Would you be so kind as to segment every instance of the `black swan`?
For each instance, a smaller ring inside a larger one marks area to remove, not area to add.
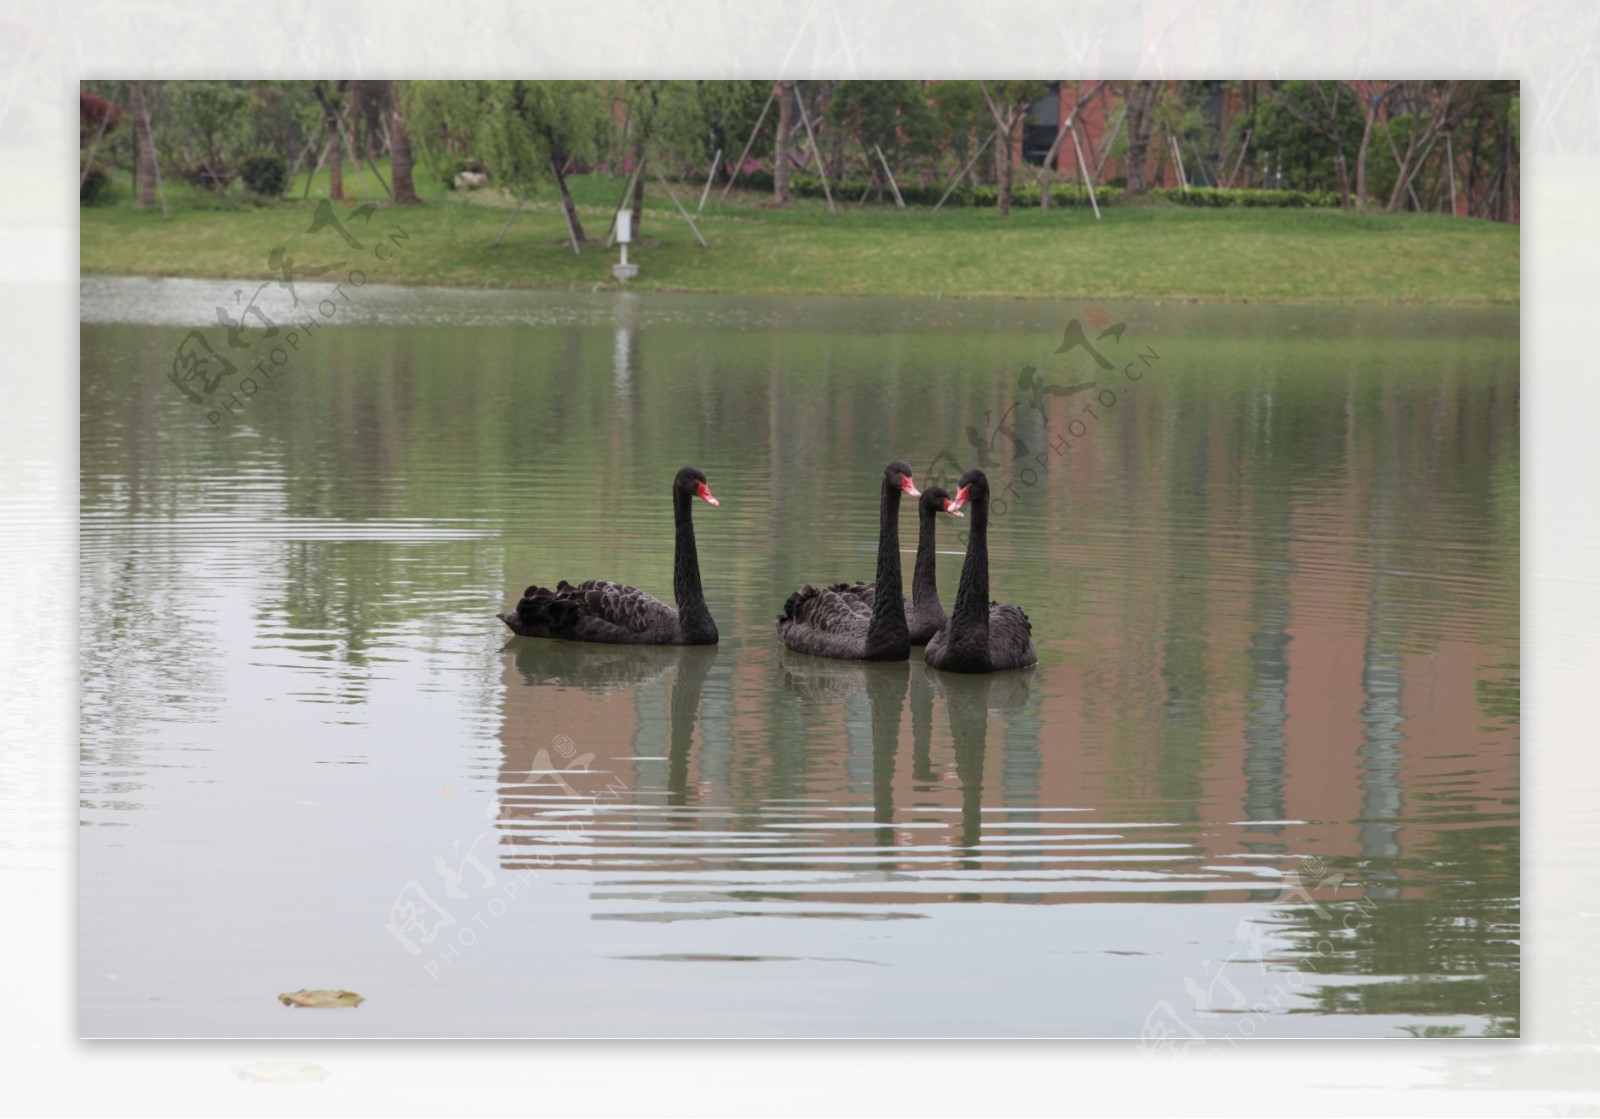
[[[964,673],[987,673],[1025,667],[1037,663],[1037,653],[1031,641],[1031,626],[1025,614],[1015,606],[992,603],[989,599],[987,532],[989,511],[989,484],[983,471],[971,468],[961,475],[955,500],[956,507],[973,506],[967,549],[952,613],[947,626],[930,640],[925,651],[925,663],[939,670]]]
[[[902,493],[920,496],[912,481],[912,470],[905,462],[897,460],[885,467],[880,497],[880,528],[874,601],[870,607],[854,595],[830,588],[818,589],[808,583],[792,594],[784,604],[784,613],[776,618],[776,630],[783,644],[796,652],[845,659],[880,661],[908,660],[910,647],[909,628],[903,601],[898,534],[898,513]]]
[[[904,599],[911,646],[924,646],[949,620],[938,598],[936,574],[936,517],[942,512],[958,517],[963,515],[946,490],[936,485],[922,491],[919,501],[919,538],[913,574],[912,596]],[[833,585],[829,590],[853,595],[862,601],[869,613],[875,600],[875,585],[867,583]]]
[[[703,596],[691,512],[691,501],[697,497],[716,507],[719,503],[707,486],[705,475],[695,467],[685,466],[676,474],[672,492],[675,527],[674,588],[677,611],[633,586],[602,580],[589,580],[574,586],[563,579],[553,591],[536,585],[528,587],[514,612],[497,615],[516,635],[613,644],[666,645],[712,645],[718,642],[718,632]]]

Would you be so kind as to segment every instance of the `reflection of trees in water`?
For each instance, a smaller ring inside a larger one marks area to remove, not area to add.
[[[80,758],[83,790],[85,797],[118,796],[143,787],[142,772],[152,759],[145,742],[176,715],[187,722],[202,723],[216,719],[226,703],[223,669],[224,652],[211,619],[214,603],[193,593],[205,580],[205,567],[212,554],[207,548],[184,548],[181,541],[143,533],[137,546],[113,551],[108,540],[86,533],[80,547]],[[93,802],[112,808],[119,802]]]
[[[1367,858],[1334,864],[1332,870],[1346,872],[1354,885],[1310,891],[1316,905],[1295,907],[1280,914],[1294,924],[1285,934],[1294,950],[1289,958],[1301,971],[1376,977],[1380,982],[1322,985],[1307,991],[1320,1013],[1418,1016],[1417,1030],[1428,1030],[1427,1015],[1472,1016],[1488,1019],[1485,1036],[1516,1036],[1520,1031],[1520,835],[1517,821],[1464,818],[1458,827],[1435,830],[1408,859]],[[1429,882],[1426,897],[1377,896],[1368,883],[1374,877],[1403,880],[1412,874]]]

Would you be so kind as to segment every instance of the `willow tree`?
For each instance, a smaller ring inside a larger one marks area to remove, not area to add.
[[[599,87],[589,82],[495,81],[444,81],[407,82],[400,101],[415,141],[435,164],[447,166],[466,154],[481,160],[495,184],[515,197],[518,208],[543,185],[552,181],[557,189],[574,244],[588,240],[566,182],[565,167],[570,158],[591,154],[610,123]]]
[[[620,138],[623,151],[640,165],[651,159],[657,160],[667,178],[700,177],[707,162],[721,154],[718,164],[731,167],[739,154],[737,147],[752,131],[759,119],[772,83],[759,81],[707,81],[645,80],[619,83],[615,91],[627,128]],[[634,232],[639,233],[645,173],[635,175]],[[752,154],[757,154],[756,137],[752,136]],[[716,176],[717,166],[711,167],[711,175]]]

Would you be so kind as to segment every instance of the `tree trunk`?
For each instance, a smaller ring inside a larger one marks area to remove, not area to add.
[[[1125,124],[1128,130],[1128,147],[1125,172],[1126,185],[1125,194],[1131,198],[1145,194],[1149,186],[1145,174],[1148,150],[1154,127],[1154,105],[1159,89],[1156,83],[1147,81],[1131,81],[1126,83],[1124,95],[1126,104]]]
[[[564,153],[556,153],[551,156],[551,166],[572,237],[579,244],[586,242],[587,238],[566,181],[563,168],[567,158]],[[636,212],[634,219],[636,229],[638,217]]]
[[[1328,134],[1333,146],[1334,163],[1341,202],[1341,209],[1348,211],[1351,207],[1351,190],[1347,162],[1343,149],[1339,120],[1338,107],[1340,95],[1343,88],[1342,83],[1334,80],[1332,99],[1329,109],[1329,129]]]
[[[1515,155],[1513,140],[1513,121],[1508,113],[1505,125],[1502,158],[1502,185],[1499,212],[1499,220],[1509,223],[1515,221],[1515,211],[1512,187],[1513,179],[1512,172]]]
[[[996,136],[994,151],[997,197],[996,206],[998,215],[1005,218],[1010,213],[1012,197],[1012,177],[1013,156],[1011,140],[1012,128],[1007,127]],[[1010,124],[1009,118],[1005,123]]]
[[[341,132],[337,114],[331,102],[318,83],[313,83],[313,90],[322,108],[324,124],[327,132],[327,148],[324,155],[324,161],[329,171],[329,199],[335,201],[343,200],[342,162],[343,156]]]
[[[645,186],[644,181],[644,171],[645,157],[641,152],[638,163],[638,172],[636,176],[632,204],[632,235],[636,242],[642,235],[642,215]]]
[[[414,189],[413,158],[403,110],[397,93],[391,85],[390,95],[391,107],[390,133],[393,197],[394,203],[402,205],[416,205],[421,203]],[[557,177],[565,198],[565,188],[558,171]]]
[[[156,205],[156,159],[151,128],[154,115],[149,106],[145,88],[146,82],[135,80],[129,82],[131,93],[131,110],[134,120],[135,174],[137,189],[137,208],[142,210]]]
[[[780,82],[779,105],[779,118],[775,145],[774,184],[774,201],[779,204],[786,204],[790,197],[790,138],[797,116],[795,106],[796,90],[793,82]]]
[[[1341,199],[1341,208],[1347,210],[1351,208],[1351,190],[1347,164],[1342,148],[1342,144],[1336,132],[1334,139],[1334,160],[1337,184]]]
[[[1374,97],[1369,97],[1365,110],[1365,118],[1363,132],[1356,159],[1355,204],[1357,209],[1365,210],[1367,196],[1366,192],[1367,164],[1370,143],[1379,108],[1386,94],[1381,94]]]

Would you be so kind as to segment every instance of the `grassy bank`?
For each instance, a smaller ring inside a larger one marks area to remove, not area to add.
[[[1519,230],[1515,226],[1430,215],[1349,214],[1330,210],[1192,209],[1163,204],[1106,207],[1099,222],[1087,208],[1021,209],[1002,219],[994,210],[840,205],[837,217],[810,199],[768,209],[764,195],[735,194],[719,211],[715,190],[698,222],[710,247],[702,248],[657,183],[647,194],[641,241],[629,253],[641,269],[634,289],[740,293],[1302,302],[1516,303],[1519,297]],[[572,185],[591,244],[574,256],[553,190],[518,211],[499,247],[491,247],[512,209],[496,192],[448,193],[418,168],[423,206],[379,210],[372,227],[403,226],[410,240],[369,277],[377,282],[499,288],[602,289],[616,286],[609,273],[618,253],[604,248],[604,235],[624,184],[611,176],[576,176]],[[325,172],[313,179],[307,201],[303,174],[289,191],[292,201],[256,206],[235,196],[221,203],[181,184],[168,184],[170,216],[133,210],[125,178],[111,204],[81,209],[81,267],[85,274],[267,278],[270,249],[286,244],[301,267],[342,259],[342,245],[330,231],[306,236],[317,197],[327,195]],[[699,199],[696,184],[674,188],[691,212]],[[345,171],[348,191],[362,188],[352,166]],[[367,172],[368,193],[379,191]]]

